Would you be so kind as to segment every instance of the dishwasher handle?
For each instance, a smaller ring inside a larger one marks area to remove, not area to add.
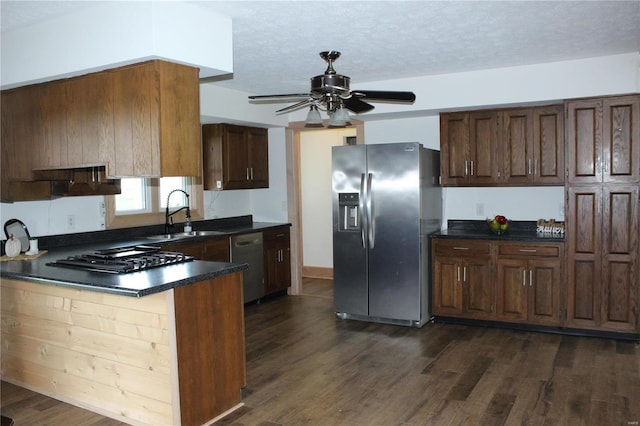
[[[245,240],[235,241],[234,244],[235,247],[241,247],[246,246],[257,245],[261,244],[261,241],[259,239],[255,239],[253,240]]]

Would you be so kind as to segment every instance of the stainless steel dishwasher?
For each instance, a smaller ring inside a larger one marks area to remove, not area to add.
[[[263,249],[263,238],[262,233],[253,233],[233,236],[230,239],[230,261],[236,263],[248,263],[249,269],[243,272],[243,281],[244,303],[255,301],[263,297],[265,293],[264,284]]]

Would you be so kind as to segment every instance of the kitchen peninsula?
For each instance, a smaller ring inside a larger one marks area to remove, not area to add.
[[[240,389],[246,385],[243,306],[242,299],[242,273],[248,265],[219,262],[192,261],[125,274],[108,274],[52,267],[45,264],[72,250],[51,250],[35,260],[2,262],[2,380],[6,381],[130,424],[179,425],[207,424],[241,405]]]

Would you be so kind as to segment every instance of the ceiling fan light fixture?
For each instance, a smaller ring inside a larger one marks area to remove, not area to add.
[[[305,127],[323,127],[323,121],[321,116],[316,105],[311,105],[305,121]]]
[[[350,119],[348,114],[345,109],[340,107],[338,108],[331,114],[329,122],[329,127],[344,127],[350,124]]]

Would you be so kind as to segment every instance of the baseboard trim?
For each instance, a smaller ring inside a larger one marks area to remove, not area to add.
[[[333,268],[322,267],[318,267],[302,266],[302,277],[308,278],[329,279],[333,279]]]

